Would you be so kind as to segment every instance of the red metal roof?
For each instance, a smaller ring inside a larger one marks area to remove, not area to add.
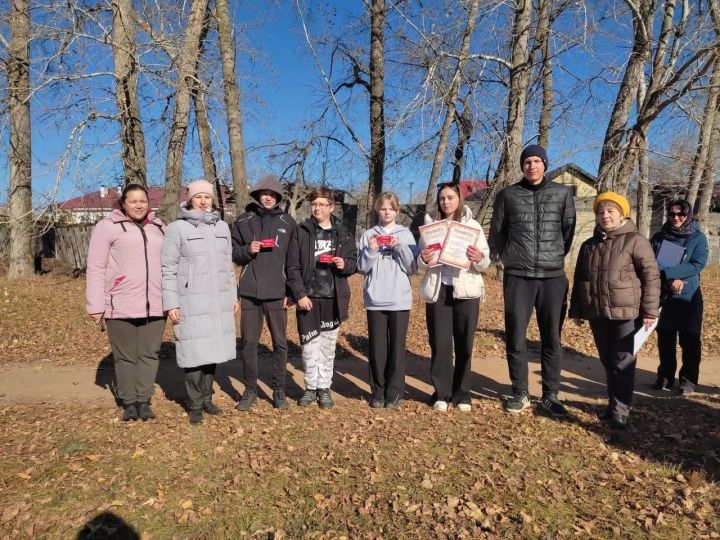
[[[468,197],[474,193],[481,191],[487,188],[487,180],[472,179],[467,180],[460,180],[460,186],[464,198]]]

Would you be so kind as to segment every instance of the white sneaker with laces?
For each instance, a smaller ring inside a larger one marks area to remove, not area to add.
[[[459,412],[470,412],[472,407],[471,408],[471,404],[467,403],[461,403],[456,406]]]

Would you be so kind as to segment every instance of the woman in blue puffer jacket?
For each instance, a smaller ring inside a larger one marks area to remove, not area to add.
[[[708,245],[707,238],[693,218],[692,208],[686,200],[675,200],[668,206],[668,219],[660,231],[653,236],[652,243],[656,256],[659,252],[663,242],[668,242],[681,246],[684,250],[681,260],[676,265],[663,265],[662,256],[659,263],[663,285],[662,309],[657,328],[660,363],[657,380],[653,385],[654,389],[670,390],[674,385],[677,366],[676,349],[678,334],[682,355],[682,366],[679,373],[679,392],[684,395],[692,394],[698,382],[699,365],[701,358],[701,333],[703,310],[703,300],[700,284],[700,273],[708,262]]]

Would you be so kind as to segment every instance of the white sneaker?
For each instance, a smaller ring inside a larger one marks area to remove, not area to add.
[[[470,412],[472,407],[470,403],[461,403],[456,406],[456,408],[461,412]]]
[[[448,403],[445,401],[439,400],[435,402],[433,406],[433,410],[441,412],[447,412],[448,408]]]

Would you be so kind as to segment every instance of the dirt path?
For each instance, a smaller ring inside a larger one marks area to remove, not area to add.
[[[95,368],[86,366],[72,367],[58,367],[49,362],[39,362],[31,364],[8,364],[0,367],[0,403],[59,401],[100,401],[113,402],[113,367],[111,362],[103,361]],[[579,356],[566,356],[564,363],[561,395],[562,399],[584,401],[600,399],[605,395],[605,376],[598,359]],[[500,356],[473,360],[472,387],[476,398],[500,398],[510,391],[506,362]],[[336,362],[333,389],[337,396],[352,399],[366,399],[369,389],[367,382],[367,360],[346,352]],[[406,399],[426,401],[432,392],[429,382],[429,359],[412,355],[408,358],[406,381]],[[163,361],[158,374],[156,396],[179,402],[184,399],[183,374],[172,361]],[[242,390],[242,369],[238,361],[219,366],[216,384],[217,397],[222,401],[237,400]],[[676,395],[665,392],[649,390],[649,385],[655,380],[656,357],[639,357],[636,381],[636,394],[659,398],[666,398]],[[720,358],[702,361],[699,393],[720,394]],[[287,390],[289,397],[296,398],[302,393],[303,386],[301,366],[296,358],[291,360]],[[271,391],[267,383],[271,378],[269,357],[260,357],[260,390],[269,396]],[[540,395],[540,364],[535,359],[530,365],[530,392],[536,396]]]

